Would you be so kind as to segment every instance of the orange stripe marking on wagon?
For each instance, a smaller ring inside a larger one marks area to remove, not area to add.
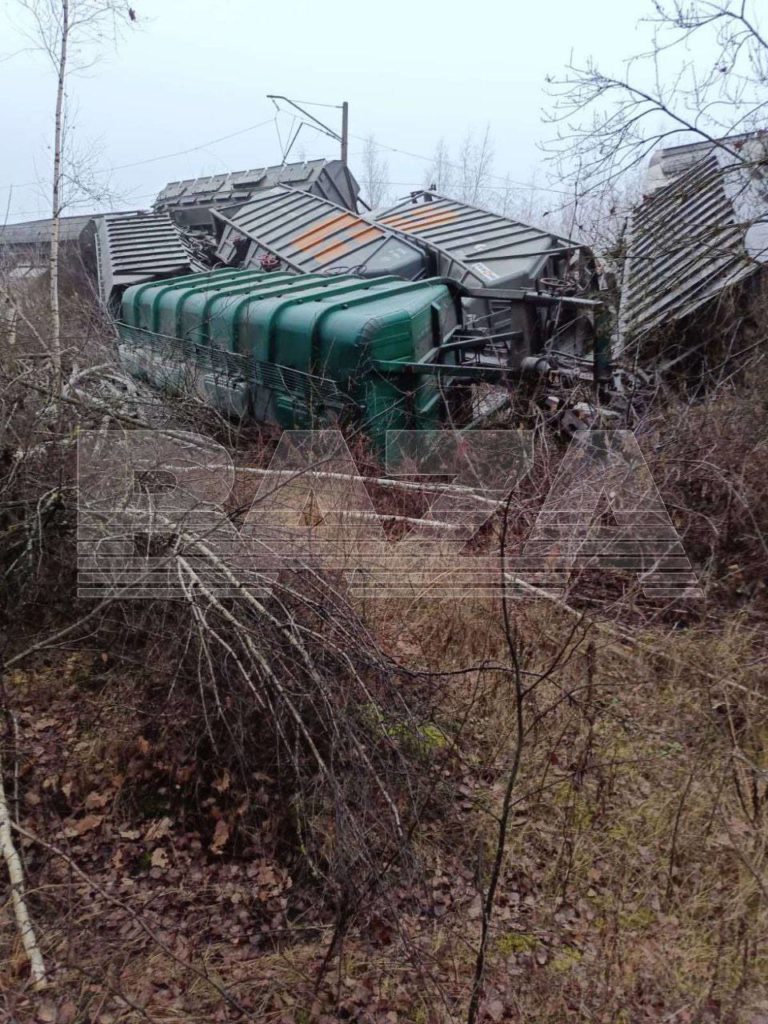
[[[384,220],[383,223],[407,232],[449,223],[458,218],[458,213],[454,211],[445,211],[440,213],[435,213],[415,215],[400,215]]]
[[[324,241],[327,237],[335,231],[358,223],[357,218],[346,212],[332,217],[294,239],[292,243],[294,248],[299,251],[305,251]]]

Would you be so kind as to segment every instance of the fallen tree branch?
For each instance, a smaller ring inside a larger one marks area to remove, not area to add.
[[[420,493],[453,494],[470,496],[480,503],[498,508],[503,499],[485,497],[477,493],[475,489],[465,485],[453,484],[425,483],[382,477],[375,477],[316,470],[310,466],[305,470],[296,470],[268,469],[235,465],[234,472],[264,476],[277,476],[292,480],[306,474],[311,478],[337,480],[349,483],[360,483],[394,489]],[[221,466],[210,466],[211,469],[228,468]]]
[[[768,700],[767,696],[729,678],[720,677],[700,666],[687,662],[649,641],[636,637],[617,623],[611,623],[592,617],[586,620],[584,613],[575,608],[560,597],[529,583],[515,574],[505,573],[506,582],[529,593],[532,598],[544,600],[558,607],[567,614],[581,619],[585,624],[585,632],[591,628],[605,635],[612,643],[611,650],[625,657],[633,657],[633,652],[627,649],[626,644],[638,651],[663,659],[669,664],[685,668],[719,686],[728,686],[763,700]]]
[[[23,872],[20,858],[14,843],[11,830],[12,822],[6,799],[2,775],[2,760],[0,760],[0,849],[8,871],[13,909],[20,936],[30,967],[30,975],[33,987],[37,992],[47,985],[46,970],[25,900]]]
[[[509,514],[512,495],[511,491],[505,506],[499,548],[502,590],[502,609],[505,639],[509,653],[515,711],[515,744],[511,764],[505,785],[501,811],[498,821],[498,831],[495,851],[487,890],[482,901],[481,935],[476,957],[474,975],[467,1013],[467,1024],[476,1024],[484,989],[487,952],[496,894],[504,863],[513,795],[520,772],[525,736],[524,702],[527,692],[523,684],[519,637],[516,624],[511,621],[507,584],[509,575],[504,571]]]
[[[21,835],[65,861],[73,872],[84,882],[102,897],[128,914],[148,936],[155,945],[177,964],[194,974],[215,989],[223,999],[247,1018],[253,1021],[253,1018],[235,996],[223,985],[204,971],[178,955],[161,939],[151,929],[140,915],[121,899],[112,895],[87,875],[67,853],[55,845],[44,840],[17,823],[9,821],[9,826]]]

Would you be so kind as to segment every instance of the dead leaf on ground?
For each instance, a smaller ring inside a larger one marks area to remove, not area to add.
[[[77,1007],[73,1002],[68,1000],[61,1005],[58,1010],[58,1017],[57,1024],[74,1024],[77,1017]]]
[[[504,1005],[499,999],[495,999],[487,1004],[487,1012],[491,1019],[495,1022],[501,1021],[504,1015]]]
[[[154,842],[163,838],[169,834],[173,821],[168,817],[164,817],[153,822],[148,828],[145,834],[145,840],[149,842]]]
[[[57,724],[57,719],[51,718],[45,718],[39,720],[33,724],[33,729],[36,731],[42,731],[51,728]]]
[[[166,852],[163,848],[159,847],[153,851],[151,858],[151,863],[152,867],[163,869],[167,869],[169,866],[169,861]]]
[[[99,827],[103,823],[104,815],[87,815],[87,816],[75,822],[63,830],[63,835],[68,838],[80,836]]]
[[[216,824],[213,839],[210,845],[210,851],[216,854],[221,854],[228,840],[230,832],[227,822],[223,819],[219,819]]]
[[[51,1001],[43,1001],[38,1008],[36,1016],[36,1020],[44,1024],[54,1024],[58,1020],[56,1007]]]
[[[86,809],[91,810],[103,808],[111,800],[111,793],[100,793],[93,791],[85,798],[85,805]]]

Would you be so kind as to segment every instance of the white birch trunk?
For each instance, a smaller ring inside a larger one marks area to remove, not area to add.
[[[56,396],[60,393],[62,381],[61,331],[59,301],[59,267],[62,167],[64,137],[64,95],[67,64],[67,54],[69,30],[69,0],[61,0],[61,10],[62,18],[61,27],[54,137],[54,160],[52,194],[52,213],[50,251],[50,298],[51,320],[51,351],[53,366],[53,391]]]
[[[6,864],[10,881],[12,905],[23,946],[30,965],[30,974],[34,990],[42,989],[46,984],[46,976],[45,967],[25,900],[23,874],[20,858],[13,842],[10,817],[2,779],[2,766],[0,762],[0,852]]]

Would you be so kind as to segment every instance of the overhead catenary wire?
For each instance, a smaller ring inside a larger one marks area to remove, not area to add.
[[[273,116],[264,120],[218,137],[183,149],[104,168],[95,173],[102,176],[115,172],[153,164],[203,150],[211,146],[248,133],[271,124],[277,125],[277,117]],[[507,193],[520,189],[568,196],[572,199],[572,193],[547,186],[539,186],[511,178],[507,175],[488,174],[489,178],[502,183],[488,187],[495,192]],[[374,145],[379,148],[428,163],[434,162],[432,157],[417,153],[374,140]],[[387,186],[413,189],[425,187],[423,181],[391,181],[382,182]],[[33,182],[12,183],[0,185],[0,189],[9,191],[37,187],[42,183],[38,180]],[[14,216],[28,216],[37,217],[49,215],[49,210],[44,209],[15,211]],[[91,204],[93,199],[74,200],[69,208]],[[447,161],[445,165],[455,170],[461,170],[461,164]],[[369,141],[363,136],[351,134],[351,137],[363,142]],[[156,193],[150,193],[135,198],[140,200],[153,197]],[[334,108],[338,105],[314,103],[315,106]],[[315,127],[309,122],[304,122],[309,127]]]
[[[539,186],[513,179],[505,175],[487,174],[488,178],[503,181],[507,191],[513,188],[522,188],[534,191],[546,192],[572,196],[572,192],[547,186]],[[374,139],[373,143],[375,147],[430,163],[434,163],[434,158],[381,143]],[[445,165],[456,170],[461,170],[463,165],[445,160]],[[351,133],[351,137],[364,142],[369,141],[364,137]]]
[[[105,174],[162,161],[202,150],[208,147],[258,129],[274,122],[275,118],[271,117],[263,121],[228,134],[173,153],[163,154],[124,164],[107,167],[97,172],[99,174]],[[32,182],[3,184],[0,188],[6,190],[10,189],[34,187],[41,185],[39,180]]]
[[[402,181],[384,180],[381,184],[392,187],[400,187],[412,189],[422,189],[424,186],[422,181]],[[50,217],[50,211],[47,207],[34,210],[15,211],[13,216]],[[139,195],[126,195],[126,202],[153,199],[157,196],[157,190]],[[82,199],[74,200],[65,207],[69,209],[80,206],[94,206],[94,200],[89,197]],[[492,187],[494,191],[501,192],[514,191],[515,185],[507,188],[500,188]],[[68,215],[65,210],[64,216]]]
[[[95,205],[99,205],[90,196],[65,204],[62,213],[62,220],[71,215],[68,211],[85,206],[92,210]],[[41,208],[43,209],[15,211],[14,216],[28,216],[43,219],[49,219],[51,214],[50,208]],[[137,196],[134,195],[126,197],[126,202],[134,202],[149,199],[154,199],[157,194],[157,190]],[[113,207],[103,212],[113,212]],[[126,204],[118,204],[123,206]]]
[[[534,191],[553,193],[571,196],[572,192],[545,186],[540,186],[510,178],[508,175],[487,174],[488,178],[502,181],[507,192],[513,188],[522,188]],[[416,153],[398,148],[368,137],[350,133],[349,137],[365,143],[372,143],[375,147],[429,163],[433,163],[434,158],[423,154]],[[305,105],[323,106],[335,109],[340,109],[339,105],[323,104],[305,102]],[[456,169],[462,170],[461,164],[446,161],[446,166]],[[323,130],[310,122],[306,121],[302,124],[319,131]],[[275,105],[279,112],[285,113],[276,102]],[[270,97],[274,101],[285,97]],[[289,101],[288,102],[299,103],[303,101]]]

